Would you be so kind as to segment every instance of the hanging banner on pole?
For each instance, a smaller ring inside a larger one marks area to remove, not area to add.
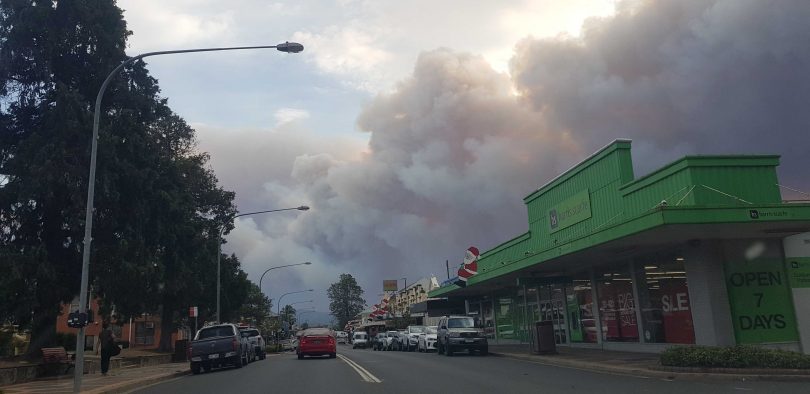
[[[189,307],[189,317],[198,317],[198,307],[194,306],[193,307]]]

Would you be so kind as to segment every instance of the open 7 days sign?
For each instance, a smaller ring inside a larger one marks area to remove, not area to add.
[[[790,293],[790,288],[782,260],[764,259],[744,262],[727,262],[725,267],[727,287],[737,343],[744,344],[786,342],[797,341],[796,319]]]

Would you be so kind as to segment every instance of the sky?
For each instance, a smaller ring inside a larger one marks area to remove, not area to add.
[[[810,8],[804,0],[783,0],[773,5],[754,0],[645,0],[429,1],[339,0],[335,1],[195,0],[118,0],[130,30],[128,54],[170,49],[277,44],[289,40],[305,45],[302,54],[288,54],[270,50],[211,53],[148,58],[147,64],[173,109],[197,130],[200,150],[211,153],[211,165],[224,188],[235,191],[240,212],[309,205],[312,209],[238,218],[222,250],[238,256],[252,281],[272,266],[311,261],[312,265],[270,271],[262,289],[274,300],[284,293],[312,288],[316,291],[286,296],[283,303],[313,300],[314,309],[328,311],[326,289],[342,272],[355,275],[370,304],[378,302],[384,279],[406,278],[409,283],[430,275],[445,279],[445,261],[456,267],[470,245],[484,251],[528,230],[522,197],[616,138],[632,138],[635,172],[639,176],[687,154],[781,154],[780,183],[808,192],[810,94]],[[808,198],[785,189],[782,198]]]

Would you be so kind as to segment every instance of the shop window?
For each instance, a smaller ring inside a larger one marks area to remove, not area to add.
[[[633,342],[638,341],[639,337],[635,300],[633,294],[633,285],[628,265],[617,265],[598,270],[596,274],[596,282],[600,319],[602,327],[602,337],[603,341],[620,342]]]
[[[566,291],[566,299],[570,336],[570,340],[574,342],[597,343],[597,325],[593,313],[592,289],[590,275],[586,272],[574,276],[571,291]]]
[[[497,328],[496,332],[498,340],[511,340],[516,338],[514,319],[518,309],[511,297],[498,297],[495,299],[496,317]]]
[[[678,256],[669,256],[655,259],[641,259],[635,264],[636,277],[639,282],[638,291],[639,304],[644,328],[644,338],[646,342],[655,343],[674,343],[691,344],[695,343],[694,327],[685,270],[684,259]]]

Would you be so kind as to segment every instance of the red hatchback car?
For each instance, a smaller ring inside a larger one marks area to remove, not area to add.
[[[330,358],[336,358],[336,341],[334,332],[327,328],[311,328],[303,331],[298,340],[297,353],[298,359],[302,359],[306,356],[314,356],[329,355]]]

